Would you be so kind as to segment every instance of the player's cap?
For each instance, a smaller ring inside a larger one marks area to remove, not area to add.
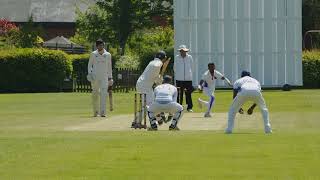
[[[214,62],[210,62],[209,61],[208,66],[213,65],[215,66],[215,63]]]
[[[155,56],[155,58],[157,58],[161,60],[166,58],[166,54],[165,51],[162,50],[158,52]]]
[[[186,45],[180,45],[178,49],[178,51],[183,51],[188,52],[189,50]]]
[[[172,77],[168,75],[164,75],[166,76],[163,76],[163,83],[171,83],[172,81]]]
[[[97,41],[96,39],[96,45],[104,44],[104,42],[100,37]]]
[[[241,72],[241,77],[249,76],[250,78],[250,72],[244,70],[244,71]]]

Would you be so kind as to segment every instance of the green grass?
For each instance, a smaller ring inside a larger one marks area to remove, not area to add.
[[[90,121],[90,94],[74,93],[26,94],[0,94],[0,179],[320,179],[318,167],[320,160],[320,124],[319,120],[320,90],[296,90],[291,92],[273,91],[265,91],[264,95],[272,117],[271,121],[276,133],[270,135],[264,135],[261,131],[253,129],[242,129],[231,135],[226,135],[221,131],[188,131],[172,132],[166,131],[152,132],[138,131],[116,132],[71,132],[63,131],[63,127]],[[133,101],[132,94],[115,94],[115,111],[109,115],[128,114],[133,112]],[[217,91],[215,112],[226,112],[231,102],[231,91]],[[194,93],[194,100],[202,94]],[[199,112],[194,101],[195,106],[194,111]],[[278,118],[278,114],[286,115]]]

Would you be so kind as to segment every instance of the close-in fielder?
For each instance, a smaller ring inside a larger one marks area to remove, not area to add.
[[[137,81],[136,85],[136,89],[137,93],[147,94],[146,95],[146,105],[142,105],[142,107],[141,106],[142,111],[135,113],[139,113],[134,117],[139,117],[133,121],[131,127],[141,127],[141,123],[144,112],[144,108],[143,107],[146,106],[150,105],[153,101],[153,88],[152,88],[154,84],[161,84],[162,82],[162,77],[160,73],[161,68],[167,59],[166,53],[163,51],[159,51],[155,56],[154,60],[150,61],[146,68]],[[143,95],[142,98],[142,102],[145,102],[144,97]]]
[[[96,44],[97,50],[93,51],[90,56],[88,64],[88,72],[87,79],[91,82],[92,90],[93,117],[97,117],[100,113],[101,118],[106,116],[106,100],[107,96],[108,86],[112,86],[113,82],[112,75],[112,69],[111,54],[104,49],[104,44],[103,40],[99,39],[96,42]],[[99,99],[100,101],[100,108],[99,105]]]
[[[198,103],[200,107],[200,108],[204,105],[206,108],[207,106],[207,111],[205,112],[204,117],[211,117],[211,115],[210,113],[213,106],[214,106],[215,98],[214,92],[215,90],[216,79],[220,79],[225,81],[228,85],[232,86],[232,85],[229,79],[225,77],[219,71],[215,70],[215,64],[213,63],[208,63],[208,69],[202,76],[202,78],[198,86],[199,90],[203,90],[204,94],[208,96],[209,97],[209,101],[205,101],[200,98],[198,98]]]
[[[173,82],[172,81],[172,77],[170,76],[164,76],[163,80],[163,84],[157,86],[154,91],[154,101],[148,108],[148,114],[150,122],[151,128],[150,126],[149,130],[157,130],[157,124],[156,115],[162,112],[167,113],[169,113],[173,115],[173,117],[171,125],[169,126],[169,130],[179,130],[178,126],[177,125],[180,119],[182,114],[183,108],[180,104],[176,102],[178,93],[177,92],[177,88],[169,83]]]
[[[255,104],[259,106],[260,109],[263,117],[264,123],[264,129],[265,133],[272,133],[271,124],[270,126],[269,117],[269,113],[265,103],[265,101],[261,93],[261,86],[259,82],[255,79],[251,77],[250,76],[250,72],[244,71],[241,74],[241,78],[236,81],[235,82],[233,86],[234,91],[233,96],[233,102],[229,110],[228,117],[228,125],[224,133],[231,134],[234,126],[234,121],[236,114],[241,108],[244,103],[248,101],[252,101],[255,103],[254,104],[248,111],[248,114],[251,114],[253,112],[249,113],[250,109],[253,111]]]

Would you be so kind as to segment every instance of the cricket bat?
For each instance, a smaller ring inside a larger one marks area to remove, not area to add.
[[[109,105],[110,111],[113,111],[113,97],[112,93],[113,95],[112,90],[112,86],[110,86],[108,87],[109,101]]]
[[[171,58],[169,57],[164,63],[160,74],[163,75],[164,75],[165,72],[169,63],[170,63]]]

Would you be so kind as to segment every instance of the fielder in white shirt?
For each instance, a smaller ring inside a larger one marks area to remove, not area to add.
[[[202,78],[198,86],[199,90],[203,90],[203,93],[209,97],[209,101],[205,101],[200,98],[198,98],[198,103],[200,108],[202,108],[202,106],[206,106],[207,107],[207,111],[205,112],[204,117],[211,117],[211,113],[210,115],[211,110],[214,105],[215,99],[214,90],[215,92],[216,80],[219,79],[224,80],[229,86],[233,86],[232,85],[229,79],[225,77],[219,71],[215,70],[215,64],[213,63],[208,63],[208,69],[202,76]]]
[[[236,81],[235,82],[233,86],[234,92],[234,96],[233,94],[234,99],[232,104],[229,110],[228,117],[228,125],[224,133],[231,134],[234,126],[234,121],[236,114],[241,108],[244,103],[248,101],[252,101],[255,103],[254,104],[250,109],[257,104],[259,107],[261,111],[263,117],[264,125],[264,129],[265,133],[272,133],[271,125],[270,124],[269,119],[269,115],[268,110],[266,106],[265,101],[261,93],[261,86],[259,82],[255,79],[251,77],[250,76],[250,72],[244,71],[241,74],[241,78]],[[249,115],[249,111],[248,109],[248,113]]]
[[[177,125],[182,115],[183,108],[180,104],[176,102],[177,100],[177,88],[169,83],[173,82],[172,81],[172,77],[167,75],[168,76],[164,76],[163,80],[163,84],[160,85],[155,88],[154,93],[154,97],[155,101],[148,107],[148,114],[150,122],[151,128],[150,126],[149,130],[157,130],[157,124],[156,115],[162,112],[167,113],[173,114],[173,119],[171,125],[169,126],[169,130],[179,130],[178,126]]]
[[[87,79],[91,82],[92,90],[92,95],[93,113],[94,117],[97,117],[99,113],[101,117],[105,117],[106,115],[106,100],[108,88],[108,86],[112,86],[113,82],[112,75],[112,69],[111,54],[104,49],[104,44],[103,40],[99,39],[96,42],[96,44],[97,50],[92,52],[89,59],[88,66],[88,74]],[[100,108],[99,105],[99,100],[100,102]],[[99,98],[100,95],[100,100]]]
[[[155,56],[154,60],[150,61],[150,62],[145,69],[137,81],[136,86],[136,92],[146,94],[146,106],[150,105],[153,101],[153,85],[156,84],[161,84],[162,82],[162,76],[160,75],[160,71],[163,64],[167,59],[166,53],[163,51],[159,51]],[[131,127],[139,127],[141,124],[142,119],[144,112],[144,108],[142,108],[142,110],[136,117],[138,117],[138,121],[134,120]],[[142,102],[144,102],[144,98],[143,96]]]

